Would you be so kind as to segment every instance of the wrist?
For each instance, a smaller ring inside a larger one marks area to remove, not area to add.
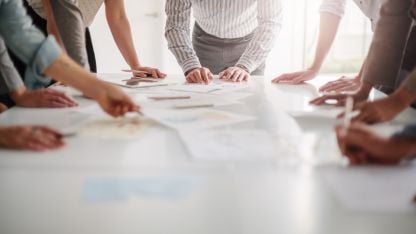
[[[409,91],[406,88],[402,87],[397,90],[391,95],[397,102],[405,106],[410,106],[416,99],[416,94]]]
[[[309,71],[311,71],[317,74],[318,73],[320,72],[321,66],[322,65],[318,65],[314,64],[308,68],[306,69]]]
[[[185,72],[185,76],[189,75],[191,72],[197,69],[203,68],[201,67],[195,67],[190,69],[189,69]]]
[[[17,102],[24,94],[25,92],[26,94],[27,90],[25,86],[21,86],[19,87],[13,91],[9,93],[10,98],[14,101]]]
[[[247,72],[248,73],[250,73],[248,68],[246,66],[239,64],[237,64],[236,67],[240,68]]]

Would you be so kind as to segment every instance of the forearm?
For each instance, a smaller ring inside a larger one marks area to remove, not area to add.
[[[318,44],[316,50],[314,61],[309,69],[317,71],[321,69],[323,63],[332,46],[336,36],[340,23],[341,18],[335,14],[323,12],[320,18],[320,26]]]
[[[136,68],[140,67],[140,64],[133,41],[130,25],[128,19],[124,16],[116,19],[112,18],[108,18],[108,23],[114,39],[122,55],[131,68]]]
[[[245,67],[250,73],[255,70],[256,70],[258,66],[264,62],[269,54],[273,47],[277,37],[280,32],[282,21],[282,9],[280,0],[259,0],[257,5],[258,11],[258,28],[256,29],[253,37],[242,56],[240,58],[236,65]]]
[[[91,97],[95,97],[97,92],[99,92],[99,87],[96,87],[98,80],[96,77],[81,67],[68,57],[66,54],[63,53],[43,72],[47,75],[53,77],[58,81],[62,82],[77,89],[81,91],[86,95]]]

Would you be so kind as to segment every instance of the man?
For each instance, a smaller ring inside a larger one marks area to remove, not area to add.
[[[220,74],[220,78],[229,81],[237,82],[247,80],[250,74],[255,75],[264,75],[265,61],[274,44],[281,27],[281,17],[282,13],[281,0],[213,0],[209,1],[191,0],[166,0],[166,11],[167,17],[165,35],[167,39],[169,48],[175,56],[185,75],[188,82],[195,83],[209,83],[212,78],[212,74]],[[195,22],[192,42],[190,36],[190,26],[192,9]]]
[[[404,131],[389,137],[385,137],[378,135],[365,125],[356,123],[351,126],[347,131],[341,127],[337,127],[337,137],[340,148],[343,154],[349,159],[351,164],[355,165],[370,164],[370,163],[377,164],[397,164],[405,160],[413,159],[416,154],[416,125],[406,127]]]
[[[66,55],[61,51],[53,36],[45,38],[37,29],[32,26],[31,20],[27,15],[22,5],[21,1],[11,0],[0,0],[0,40],[4,42],[7,46],[17,54],[21,60],[27,64],[26,74],[33,77],[41,81],[48,79],[46,76],[56,77],[59,80],[82,91],[86,95],[97,100],[101,107],[108,113],[113,116],[121,116],[130,111],[139,111],[139,107],[120,89],[97,79],[74,62]],[[58,147],[62,145],[60,134],[53,130],[38,127],[8,128],[0,127],[0,146],[11,148],[40,150]],[[2,73],[0,73],[0,80],[6,80]]]
[[[367,60],[367,64],[364,73],[364,80],[360,90],[353,95],[356,103],[361,102],[365,103],[357,104],[355,108],[359,110],[360,114],[353,120],[358,121],[363,121],[369,123],[376,123],[382,121],[387,121],[392,119],[403,110],[409,107],[411,103],[416,101],[416,69],[411,73],[396,91],[387,98],[373,102],[365,102],[367,99],[372,88],[376,85],[381,85],[391,87],[395,85],[397,76],[402,65],[404,52],[408,42],[413,43],[409,39],[412,30],[413,18],[411,15],[415,12],[414,0],[402,0],[398,1],[392,0],[386,0],[380,12],[380,19],[375,32],[373,40]],[[339,105],[343,105],[347,95],[328,95],[315,99],[311,103],[319,105],[324,103],[328,100],[335,99]],[[412,64],[415,69],[416,64]]]
[[[320,23],[319,38],[314,61],[310,68],[306,69],[307,70],[292,73],[284,74],[274,79],[273,82],[274,83],[301,84],[306,81],[314,79],[318,75],[324,61],[335,39],[340,23],[341,19],[345,13],[346,3],[347,0],[324,0],[320,9],[321,14]],[[360,88],[362,74],[365,64],[364,63],[359,74],[353,78],[346,77],[344,76],[337,80],[328,83],[320,88],[320,92],[336,92],[355,91]],[[379,18],[379,13],[383,0],[354,0],[355,4],[360,8],[363,13],[371,22],[373,31]]]

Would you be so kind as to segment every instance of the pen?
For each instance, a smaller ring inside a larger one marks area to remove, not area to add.
[[[197,105],[176,105],[175,108],[178,109],[186,109],[201,108],[205,108],[214,107],[214,104],[199,104]]]
[[[148,97],[148,99],[159,101],[166,100],[171,100],[186,99],[191,99],[191,96],[157,96],[155,97]]]
[[[352,97],[350,96],[348,96],[346,100],[345,108],[344,119],[344,126],[343,126],[346,131],[350,126],[351,124],[351,116],[353,109],[354,101]]]

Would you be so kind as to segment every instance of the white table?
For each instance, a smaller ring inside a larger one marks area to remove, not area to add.
[[[346,233],[387,234],[396,233],[407,234],[416,233],[416,208],[406,212],[379,212],[354,210],[345,206],[323,180],[319,172],[330,166],[335,172],[349,170],[340,166],[333,165],[326,160],[338,159],[338,153],[335,147],[308,148],[317,136],[333,141],[333,121],[300,118],[296,121],[286,112],[312,110],[316,108],[308,105],[308,101],[317,95],[314,85],[292,86],[276,86],[263,81],[263,77],[253,77],[250,90],[254,94],[246,99],[242,105],[225,106],[218,109],[258,116],[257,120],[229,127],[233,129],[252,128],[264,129],[278,137],[299,137],[299,149],[302,154],[293,161],[282,160],[275,163],[206,163],[192,161],[176,132],[163,126],[156,126],[138,139],[101,139],[75,136],[67,139],[67,147],[61,150],[43,153],[21,152],[0,150],[0,233],[52,233],[56,234],[71,233],[176,233],[180,234],[283,233],[293,234],[297,233],[336,234]],[[155,194],[131,194],[126,198],[111,196],[104,201],[86,197],[89,182],[96,185],[102,181],[108,188],[115,183],[118,187],[140,185],[146,187],[151,180],[158,184],[169,183],[174,189],[162,192],[157,187]],[[0,124],[30,123],[46,123],[54,118],[71,118],[72,109],[52,110],[42,110],[14,108],[0,116]],[[415,112],[410,110],[399,118],[399,122],[414,119]],[[91,105],[93,101],[77,98],[82,106]],[[330,154],[322,158],[320,153]],[[287,159],[291,155],[282,155]]]

